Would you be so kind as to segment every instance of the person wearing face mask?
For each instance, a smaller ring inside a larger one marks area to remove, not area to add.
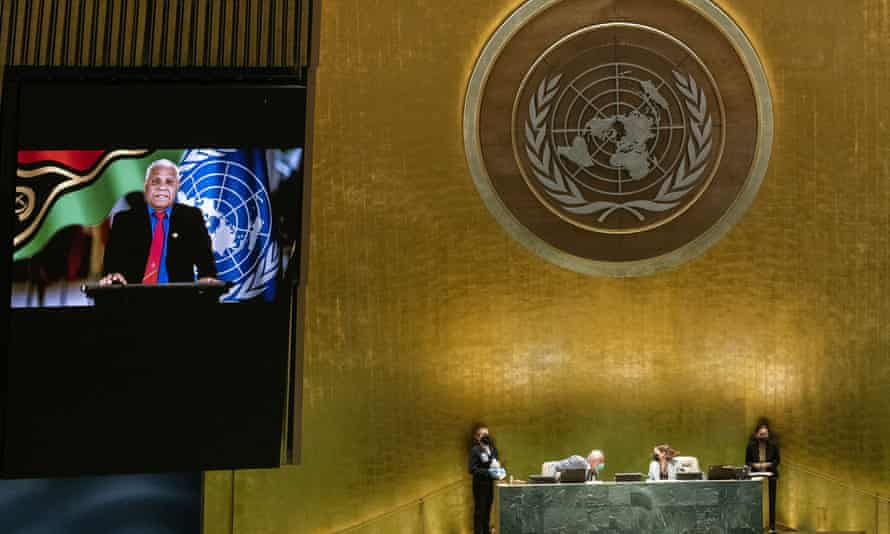
[[[778,468],[780,461],[779,447],[771,433],[767,419],[762,419],[758,424],[746,448],[746,457],[745,461],[750,470],[756,472],[768,472],[772,474],[768,477],[769,495],[769,526],[770,532],[775,532],[775,511]]]
[[[490,516],[493,500],[494,483],[491,469],[493,462],[497,465],[498,457],[498,452],[491,437],[487,425],[477,423],[474,427],[469,456],[469,471],[473,478],[474,518],[474,534],[490,534]]]

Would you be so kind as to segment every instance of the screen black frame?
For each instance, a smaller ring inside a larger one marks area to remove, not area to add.
[[[6,67],[0,104],[0,173],[8,179],[0,191],[2,202],[12,208],[15,195],[16,154],[19,149],[106,149],[143,146],[161,148],[200,146],[231,148],[250,146],[272,148],[306,146],[306,83],[304,74],[285,68],[120,68]],[[44,471],[32,465],[22,468],[7,463],[8,423],[10,380],[11,341],[7,342],[0,380],[0,477],[65,476],[75,475],[265,467],[276,467],[281,457],[279,450],[252,451],[239,457],[236,451],[192,463],[163,458],[144,463],[116,463],[105,466],[93,464],[85,469],[55,465]],[[272,304],[277,348],[273,357],[280,372],[276,378],[264,379],[274,392],[283,412],[278,417],[278,444],[283,438],[282,429],[290,385],[287,375],[294,319],[292,315],[299,276],[301,246],[297,245],[276,301]],[[10,340],[13,314],[30,312],[10,308],[11,275],[13,251],[12,236],[14,209],[0,231],[9,236],[0,254],[6,254],[0,286],[4,318],[0,323],[0,337]],[[164,120],[155,120],[161,107],[171,117],[196,104],[209,110],[205,125],[171,131]],[[227,129],[214,122],[212,110],[231,102],[231,95],[237,95],[234,107],[227,108],[227,122],[238,127]],[[58,94],[58,101],[49,100],[46,109],[34,111],[34,93]],[[129,109],[136,116],[125,121],[115,106],[141,96],[145,98]],[[91,92],[103,95],[84,105],[70,105],[81,97],[89,101]],[[50,131],[45,126],[54,120],[64,127]],[[299,220],[303,199],[295,199],[295,209]],[[184,101],[170,102],[170,96],[182,95]],[[96,104],[105,105],[97,120]],[[268,395],[268,391],[253,391],[259,395]],[[235,384],[237,375],[228,378]],[[140,125],[137,129],[126,121]],[[77,308],[66,308],[77,314]],[[265,389],[254,383],[256,390]]]

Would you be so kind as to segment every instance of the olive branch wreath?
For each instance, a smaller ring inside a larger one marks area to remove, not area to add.
[[[663,212],[678,206],[682,198],[695,188],[703,174],[713,146],[712,139],[713,121],[709,114],[706,94],[697,84],[693,77],[674,71],[676,86],[685,99],[686,106],[691,116],[690,127],[692,134],[687,143],[685,156],[674,173],[665,180],[655,198],[651,200],[636,200],[619,203],[604,201],[588,202],[572,179],[564,176],[547,140],[546,121],[551,111],[552,100],[558,92],[561,74],[543,80],[529,102],[529,115],[525,125],[526,151],[533,168],[534,176],[550,196],[563,205],[565,210],[574,214],[585,215],[601,213],[597,220],[602,223],[612,214],[621,210],[628,211],[641,221],[645,220],[644,212]]]

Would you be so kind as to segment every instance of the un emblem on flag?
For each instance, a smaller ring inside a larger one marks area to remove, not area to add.
[[[505,21],[482,50],[470,80],[464,111],[465,149],[475,184],[486,206],[511,235],[535,253],[555,263],[583,273],[612,276],[638,276],[672,268],[700,254],[726,234],[753,201],[765,173],[772,140],[771,100],[765,73],[754,50],[740,28],[710,0],[632,0],[593,2],[586,0],[528,0]]]
[[[234,285],[223,297],[223,301],[238,301],[254,298],[264,293],[277,274],[279,258],[277,245],[272,238],[272,213],[266,184],[257,175],[258,170],[249,166],[238,149],[203,149],[186,151],[180,165],[181,179],[178,202],[201,209],[210,236],[219,279],[230,282]]]

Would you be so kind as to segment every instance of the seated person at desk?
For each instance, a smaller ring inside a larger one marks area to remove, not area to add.
[[[579,455],[573,455],[563,460],[546,462],[542,466],[542,474],[551,476],[555,476],[557,472],[575,469],[588,469],[587,480],[596,480],[605,467],[605,457],[603,452],[599,449],[595,449],[590,452],[586,459]]]
[[[676,480],[677,466],[674,460],[677,453],[669,444],[663,444],[655,447],[653,451],[653,460],[649,463],[648,480],[652,481],[663,480]]]
[[[196,270],[201,283],[214,281],[217,273],[209,235],[200,209],[175,202],[180,180],[178,167],[168,159],[158,159],[147,168],[144,185],[145,205],[140,205],[114,216],[104,258],[104,270],[106,275],[99,281],[100,285],[133,283],[160,284],[171,282],[194,282]]]

